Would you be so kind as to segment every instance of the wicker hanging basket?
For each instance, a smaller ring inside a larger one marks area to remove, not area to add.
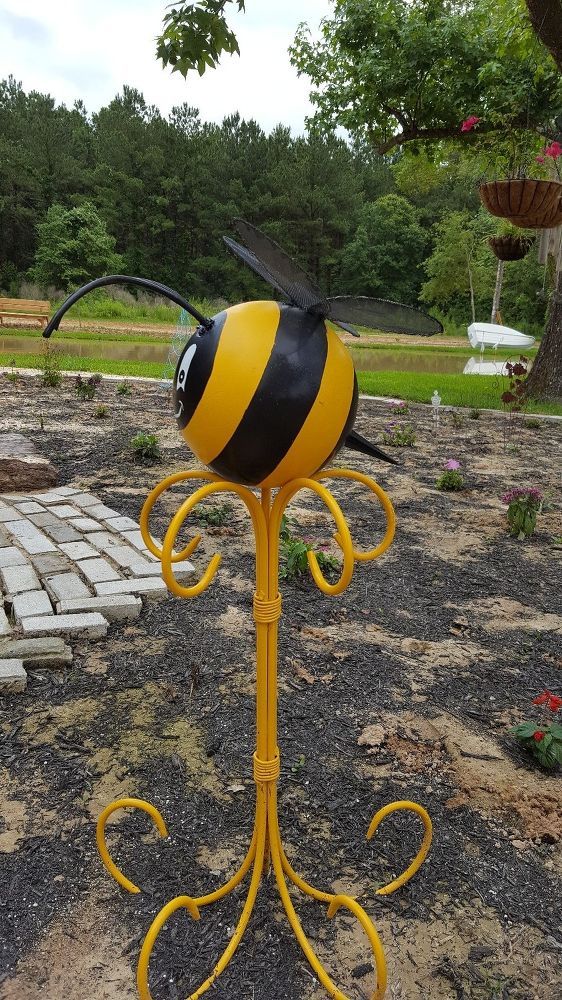
[[[523,259],[529,251],[533,242],[532,238],[513,235],[490,237],[488,241],[493,252],[498,259],[504,261],[511,261]]]
[[[491,182],[482,184],[479,189],[481,201],[492,215],[507,219],[516,225],[528,228],[549,228],[560,223],[550,221],[560,215],[560,201],[562,197],[562,183],[558,181],[538,180],[527,178]]]

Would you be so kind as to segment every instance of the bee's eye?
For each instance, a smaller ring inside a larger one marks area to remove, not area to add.
[[[186,352],[182,360],[182,362],[177,375],[176,384],[176,389],[183,389],[185,385],[189,369],[197,349],[197,345],[192,345]]]

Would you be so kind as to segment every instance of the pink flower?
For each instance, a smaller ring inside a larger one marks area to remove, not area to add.
[[[535,158],[538,163],[544,164],[545,162],[545,157],[542,155],[537,155]]]
[[[452,471],[458,470],[460,468],[460,464],[457,460],[449,459],[445,465],[445,469]]]
[[[559,158],[562,154],[562,146],[558,141],[553,141],[549,146],[544,149],[544,155],[555,159]]]
[[[471,131],[480,120],[481,120],[479,116],[471,115],[462,123],[461,128],[461,132],[466,132]]]

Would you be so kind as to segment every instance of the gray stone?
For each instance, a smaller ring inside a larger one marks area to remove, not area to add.
[[[75,600],[62,601],[57,606],[57,614],[83,612],[99,612],[110,622],[137,618],[142,608],[142,600],[127,593],[125,594],[105,595]]]
[[[71,563],[62,553],[55,551],[56,552],[29,556],[30,559],[38,573],[43,576],[53,574],[62,573],[71,569]]]
[[[12,604],[12,610],[17,622],[20,623],[23,618],[27,617],[54,614],[53,609],[48,594],[43,590],[39,591],[31,591],[21,594],[15,595]]]
[[[19,503],[15,503],[14,506],[20,513],[27,515],[40,513],[44,513],[44,509],[39,503],[32,501],[27,501]]]
[[[149,561],[143,558],[139,553],[135,553],[136,557],[127,567],[128,571],[135,577],[151,576],[155,574],[156,565],[153,561]],[[179,575],[177,569],[174,568],[174,572],[176,576]],[[190,575],[189,573],[185,574],[182,575]]]
[[[19,539],[20,545],[31,555],[42,554],[48,552],[53,552],[57,549],[48,538],[39,531],[35,536],[27,535],[22,535]]]
[[[96,549],[85,542],[79,541],[68,543],[60,543],[59,548],[69,557],[74,560],[79,560],[98,557],[98,553]]]
[[[38,527],[45,528],[50,525],[60,525],[61,521],[56,516],[49,512],[45,512],[40,514],[33,514],[29,516],[29,520]]]
[[[8,659],[13,658],[21,659],[28,669],[39,667],[50,667],[55,668],[70,665],[73,659],[72,649],[60,637],[45,637],[14,640],[0,640],[0,657]]]
[[[153,577],[155,576],[138,579],[132,579],[106,582],[94,585],[95,593],[101,596],[120,594],[148,594],[152,592],[164,593],[167,589],[162,577]]]
[[[0,575],[2,579],[6,593],[12,595],[32,590],[40,590],[41,586],[40,582],[34,570],[30,565],[25,566],[7,567],[0,570]]]
[[[9,547],[0,548],[0,568],[12,567],[24,565],[28,565],[28,562],[20,550],[13,546],[7,546]]]
[[[45,530],[49,535],[53,539],[58,543],[68,543],[81,541],[83,536],[67,523],[61,522],[60,521],[56,524],[50,524],[45,526]]]
[[[87,597],[92,596],[88,588],[76,573],[64,573],[59,575],[49,576],[45,577],[45,585],[54,598],[58,601]]]
[[[5,530],[9,531],[14,536],[18,538],[25,537],[33,537],[41,533],[35,525],[25,517],[19,516],[17,519],[4,523]]]
[[[123,542],[120,537],[105,531],[100,531],[87,534],[88,543],[93,545],[98,549],[108,554],[110,554],[109,550],[118,547],[123,546]]]
[[[69,504],[63,504],[61,505],[54,505],[50,508],[53,514],[60,518],[65,518],[80,517],[82,512]]]
[[[138,530],[138,523],[126,516],[116,516],[114,517],[104,519],[107,526],[113,530],[118,532]]]
[[[142,537],[140,530],[124,530],[120,531],[121,536],[126,539],[127,543],[140,550],[142,555],[146,550],[146,544]],[[161,544],[157,538],[153,539],[157,544]]]
[[[2,504],[0,507],[0,522],[4,522],[13,520],[17,518],[17,513],[14,509],[9,507]]]
[[[101,500],[93,495],[88,493],[81,493],[73,496],[72,500],[72,504],[81,508],[87,510],[93,506],[101,504]]]
[[[117,518],[120,516],[118,512],[103,504],[99,504],[94,506],[90,506],[87,511],[88,516],[90,516],[104,520]]]
[[[23,666],[23,661],[16,659],[0,659],[0,691],[4,693],[20,693],[26,690],[27,684],[27,674]]]
[[[127,545],[120,545],[106,548],[106,554],[115,562],[120,566],[130,568],[135,564],[144,563],[148,566],[151,565],[140,555],[139,551]],[[150,573],[154,574],[154,567],[152,564],[150,567]]]
[[[85,577],[92,583],[96,583],[113,580],[118,580],[122,578],[111,565],[104,558],[96,558],[80,561],[76,564]]]
[[[100,531],[100,523],[88,517],[77,517],[68,520],[68,523],[78,530],[85,533],[92,532]]]
[[[100,613],[77,613],[75,614],[63,614],[52,616],[25,618],[22,623],[23,636],[66,635],[70,637],[98,638],[107,635],[108,621]]]
[[[32,499],[35,500],[43,505],[62,504],[65,500],[65,496],[57,490],[53,490],[45,493],[36,493],[32,494]]]
[[[6,636],[11,634],[11,628],[10,623],[3,609],[0,606],[0,636]]]
[[[56,491],[60,496],[65,497],[72,497],[80,493],[80,490],[74,487],[64,486],[59,486]]]

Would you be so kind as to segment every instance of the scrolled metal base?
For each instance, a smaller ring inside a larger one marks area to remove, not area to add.
[[[375,560],[391,543],[395,527],[394,509],[384,491],[370,478],[349,470],[331,469],[312,479],[295,480],[279,490],[272,504],[270,491],[262,490],[261,501],[248,488],[223,481],[209,473],[184,472],[168,478],[150,493],[141,516],[141,528],[146,546],[162,560],[163,576],[171,592],[183,597],[196,597],[210,585],[222,557],[214,555],[200,582],[188,588],[177,583],[171,565],[189,557],[201,541],[198,535],[177,555],[173,545],[186,518],[199,501],[216,492],[233,492],[245,503],[252,519],[256,540],[256,592],[254,596],[254,616],[256,624],[257,681],[256,685],[257,747],[253,759],[256,800],[254,833],[246,856],[235,874],[220,888],[200,898],[182,894],[169,902],[153,920],[141,949],[137,971],[137,988],[141,1000],[153,1000],[148,981],[150,957],[164,924],[180,909],[186,910],[194,920],[200,920],[202,908],[216,902],[235,890],[251,871],[250,884],[239,921],[227,947],[206,980],[187,999],[197,1000],[213,985],[230,962],[248,926],[262,879],[271,867],[288,920],[302,950],[322,986],[334,1000],[349,1000],[343,992],[335,985],[306,937],[290,896],[288,883],[327,906],[328,919],[344,908],[355,916],[362,926],[371,946],[377,978],[372,1000],[383,1000],[387,981],[385,956],[375,925],[357,900],[347,894],[333,894],[315,888],[297,874],[285,854],[280,834],[277,804],[277,783],[280,773],[280,758],[277,743],[277,629],[282,606],[278,590],[279,534],[284,508],[300,489],[310,489],[324,501],[336,524],[335,539],[343,554],[341,578],[333,585],[324,579],[313,551],[308,553],[309,568],[316,584],[325,594],[341,594],[350,582],[355,562]],[[355,551],[344,515],[332,494],[319,482],[320,478],[350,479],[367,486],[380,501],[387,519],[386,533],[380,545],[368,552]],[[208,482],[182,504],[170,525],[161,550],[155,545],[148,528],[148,519],[154,503],[166,488],[197,477]],[[376,890],[377,895],[389,895],[408,882],[423,864],[431,845],[432,825],[428,812],[416,803],[400,800],[377,811],[366,835],[370,840],[386,816],[399,810],[413,811],[422,819],[425,831],[422,844],[412,864],[389,884]],[[123,888],[134,894],[141,890],[116,867],[106,847],[105,832],[107,820],[117,810],[130,807],[141,809],[151,816],[162,838],[168,835],[165,821],[157,809],[142,799],[128,798],[111,803],[99,817],[96,834],[100,856],[108,871]]]

